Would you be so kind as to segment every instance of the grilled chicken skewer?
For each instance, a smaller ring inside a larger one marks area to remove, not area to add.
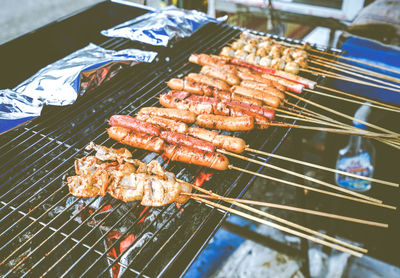
[[[87,148],[89,150],[96,149],[96,155],[84,157],[76,160],[75,165],[76,176],[67,177],[67,182],[71,194],[77,197],[90,197],[103,196],[108,193],[115,198],[127,202],[141,200],[141,204],[145,206],[162,206],[174,202],[181,203],[185,203],[190,197],[180,194],[181,192],[190,193],[192,189],[186,183],[178,182],[173,173],[165,171],[157,161],[151,161],[148,165],[136,159],[132,159],[131,153],[126,148],[115,149],[97,145],[92,142]]]
[[[92,143],[86,149],[94,149],[97,151],[95,156],[90,156],[78,159],[75,164],[77,175],[86,175],[95,174],[98,169],[107,170],[113,179],[107,188],[107,192],[115,198],[125,201],[131,201],[142,200],[141,204],[149,206],[157,206],[169,204],[173,201],[180,203],[185,203],[189,198],[193,198],[209,204],[214,205],[213,203],[199,198],[195,195],[191,194],[192,187],[202,191],[202,189],[186,182],[176,179],[174,175],[164,170],[157,162],[153,161],[146,165],[142,161],[132,159],[129,151],[124,148],[118,149],[108,148]],[[318,239],[318,242],[349,253],[361,256],[362,254],[346,248],[350,248],[362,252],[367,252],[367,250],[363,249],[321,234],[322,237],[341,245],[332,244]],[[312,234],[318,234],[315,231],[291,222],[276,217],[272,215],[268,215],[268,217],[301,230],[305,230]],[[73,190],[78,186],[74,183],[74,177],[68,177],[68,184],[72,194],[77,192]],[[77,197],[95,197],[92,191],[83,190]],[[260,211],[240,204],[233,203],[253,212],[261,213]],[[143,175],[148,178],[146,185],[142,186],[144,180],[138,176]],[[79,185],[88,187],[93,186],[93,184],[88,183]],[[252,217],[252,220],[261,221],[258,217]],[[338,218],[343,219],[348,219],[341,216],[333,215]],[[358,219],[351,219],[351,220],[366,223]],[[145,191],[151,186],[151,192]],[[179,196],[175,196],[177,191],[179,191]],[[292,229],[286,229],[288,233]],[[122,182],[121,179],[127,179]],[[248,214],[242,213],[243,216]],[[132,177],[136,177],[133,181]],[[292,231],[296,234],[300,233]],[[219,205],[215,204],[218,208]]]

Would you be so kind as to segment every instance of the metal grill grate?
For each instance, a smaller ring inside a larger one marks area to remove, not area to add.
[[[187,58],[193,52],[217,53],[219,49],[239,34],[240,30],[226,25],[208,24],[191,37],[176,44],[174,48],[161,54],[158,63],[151,65],[142,64],[123,71],[107,83],[87,94],[70,107],[65,108],[49,109],[39,118],[26,125],[2,135],[0,174],[0,221],[1,225],[0,272],[5,277],[45,276],[49,277],[102,276],[112,276],[119,268],[122,275],[153,276],[166,276],[182,274],[206,244],[227,214],[191,200],[179,209],[173,204],[160,208],[151,208],[147,210],[136,203],[123,203],[106,196],[83,200],[70,196],[64,178],[74,174],[73,167],[74,159],[88,154],[83,148],[91,141],[109,146],[116,144],[106,136],[107,120],[113,114],[135,114],[141,107],[158,105],[157,95],[169,91],[164,82],[173,77],[180,77],[199,70],[199,66],[188,63]],[[248,175],[228,171],[219,173],[214,172],[210,181],[204,184],[217,193],[232,197],[241,196],[255,178]],[[274,152],[290,131],[285,128],[272,128],[268,130],[243,135],[251,147]],[[199,168],[172,162],[164,162],[159,155],[134,149],[133,156],[146,162],[156,159],[180,178],[191,183],[199,173]],[[119,39],[110,39],[101,45],[106,48],[119,49],[131,47],[134,43]],[[261,167],[231,158],[231,163],[253,171],[261,171]],[[135,238],[121,250],[124,240]]]

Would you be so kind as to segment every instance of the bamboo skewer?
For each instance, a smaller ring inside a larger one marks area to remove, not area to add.
[[[247,147],[246,147],[245,151],[248,151],[259,154],[269,156],[283,160],[296,163],[315,168],[335,173],[337,173],[348,176],[352,177],[382,184],[394,187],[399,187],[398,183],[391,182],[373,178],[358,175],[331,168],[320,165],[315,164],[287,157],[263,151],[261,151]]]
[[[389,111],[393,112],[400,113],[400,110],[398,109],[394,109],[382,106],[379,106],[371,103],[360,101],[355,100],[337,96],[313,90],[308,90],[307,88],[307,92],[311,92],[311,93],[328,97],[342,100],[347,102],[358,103],[356,104],[366,105],[375,108]]]
[[[384,134],[376,135],[372,135],[360,131],[352,130],[339,129],[320,127],[314,126],[300,125],[290,124],[282,122],[270,122],[268,126],[286,127],[310,130],[327,132],[345,135],[355,135],[373,138],[379,137],[380,138],[391,138],[394,136]]]
[[[312,61],[312,63],[322,66],[326,67],[324,68],[329,68],[333,69],[337,71],[341,71],[345,73],[350,74],[355,76],[360,77],[364,79],[375,81],[375,82],[390,86],[397,88],[400,88],[398,85],[388,82],[375,78],[369,76],[358,74],[360,73],[353,72],[347,69],[344,69],[337,67],[336,68],[330,65],[315,61]]]
[[[309,122],[318,123],[325,125],[331,126],[335,126],[335,127],[339,126],[343,129],[351,131],[366,132],[366,131],[362,129],[354,127],[354,126],[343,123],[318,113],[314,113],[325,120],[326,121],[319,121],[315,119],[305,118],[294,117],[288,116],[284,116],[280,115],[281,117],[288,118],[296,119],[296,120]],[[399,143],[393,140],[398,140],[396,135],[394,135],[394,138],[390,139],[391,140],[382,138],[379,137],[380,134],[372,133],[368,131],[367,132],[369,132],[364,135],[365,137],[369,137],[388,145],[394,148],[400,149]]]
[[[347,130],[354,130],[365,133],[367,137],[367,135],[372,138],[374,138],[378,141],[382,139],[379,138],[382,134],[371,132],[343,123],[333,119],[327,116],[308,109],[304,107],[304,110],[309,112],[309,115],[313,114],[312,118],[299,115],[297,116],[300,116],[296,118],[294,117],[291,118],[295,119],[302,121],[324,124],[323,125],[333,126],[337,127],[338,125]],[[392,135],[387,137],[392,137],[395,138],[391,140],[398,139],[398,135]],[[280,116],[285,118],[290,118],[292,117],[279,115]],[[287,103],[291,105],[298,106],[288,102]],[[298,118],[301,117],[303,118]]]
[[[228,202],[242,208],[258,214],[271,219],[275,221],[280,222],[284,224],[298,229],[312,234],[326,239],[331,241],[364,253],[368,252],[367,251],[366,249],[359,247],[337,239],[319,232],[312,230],[308,228],[292,222],[273,215],[260,210],[254,208],[237,202],[235,201],[226,201]],[[219,196],[219,195],[203,189],[200,187],[193,185],[193,189],[194,188],[199,191],[213,196]]]
[[[388,90],[396,92],[400,92],[400,89],[398,89],[381,85],[380,85],[373,83],[359,80],[359,79],[352,78],[342,75],[335,73],[330,72],[319,68],[309,66],[307,69],[301,69],[301,71],[307,72],[319,75],[323,75],[327,77],[346,81],[355,83],[374,87]]]
[[[297,95],[293,94],[289,92],[284,92],[287,94],[293,97],[301,100],[312,105],[332,113],[343,117],[352,120],[363,124],[386,133],[393,134],[400,137],[400,134],[397,133],[392,131],[378,126],[364,121],[360,120],[348,115],[329,108],[316,103],[312,101],[306,99]]]
[[[361,199],[346,195],[328,191],[296,183],[277,178],[256,172],[247,170],[243,168],[237,167],[229,164],[228,168],[231,169],[239,171],[256,176],[274,181],[286,184],[306,190],[317,192],[323,194],[332,196],[357,202],[371,205],[389,209],[394,210],[396,210],[396,207],[389,205],[374,202],[362,199]]]
[[[316,124],[321,124],[325,126],[332,126],[337,127],[338,125],[331,122],[319,121],[321,120],[313,119],[306,119],[304,118],[287,115],[279,114],[275,114],[276,117],[278,117],[286,119],[295,119],[293,120],[308,122]],[[289,125],[291,124],[289,123],[288,123]]]
[[[335,123],[343,128],[347,129],[348,130],[352,130],[365,131],[363,130],[355,127],[338,121],[321,114],[320,114],[323,118],[332,123]],[[396,139],[387,139],[374,137],[372,136],[374,139],[390,146],[397,149],[400,149],[400,145],[399,142],[393,141]],[[346,117],[352,118],[352,117],[334,110],[322,106],[318,106],[318,104],[314,104],[318,107],[323,107],[323,109],[328,111],[332,113],[340,113],[341,116]],[[307,102],[304,98],[298,97],[300,96],[292,95],[296,98],[300,98]],[[372,124],[367,123],[367,125],[371,126]],[[399,135],[395,133],[394,133],[397,137]],[[290,95],[289,91],[287,93]],[[359,120],[354,119],[357,121]]]
[[[345,123],[338,121],[327,116],[310,110],[305,108],[306,111],[309,111],[314,113],[315,117],[319,117],[319,118],[309,119],[308,120],[299,118],[297,120],[303,121],[307,121],[317,123],[319,123],[330,126],[335,126],[335,127],[339,126],[344,129],[349,130],[353,130],[367,133],[373,137],[375,135],[379,137],[379,136],[383,134],[375,133],[361,129]],[[395,135],[392,135],[388,137],[398,138],[397,137],[399,136]],[[321,118],[325,120],[320,120],[318,119]],[[291,117],[285,116],[289,119]]]
[[[400,83],[400,79],[395,77],[383,74],[370,70],[363,68],[358,67],[350,64],[338,61],[333,61],[330,59],[323,57],[310,54],[309,56],[313,58],[314,59],[310,59],[311,62],[317,61],[319,62],[326,63],[329,65],[342,68],[343,69],[350,69],[353,71],[360,73],[366,74],[390,81],[398,83]]]
[[[284,205],[273,203],[242,199],[234,198],[229,198],[217,195],[213,195],[190,193],[180,193],[186,196],[204,198],[208,199],[212,199],[224,201],[230,203],[235,202],[252,205],[274,208],[304,213],[329,218],[341,220],[355,223],[384,228],[388,228],[388,224],[356,218],[350,217],[329,213],[313,210]]]
[[[356,62],[362,64],[373,67],[385,70],[385,71],[389,71],[398,74],[400,74],[400,71],[395,70],[385,67],[370,63],[362,61],[357,59],[344,56],[323,51],[315,49],[311,48],[313,49],[309,49],[312,51],[333,57],[343,59],[350,61]],[[337,61],[335,60],[331,59],[334,61]]]
[[[283,172],[311,181],[338,191],[352,195],[356,197],[371,201],[371,202],[382,203],[382,201],[372,197],[367,196],[363,194],[346,189],[326,182],[317,179],[292,171],[273,165],[257,160],[245,157],[246,156],[239,155],[235,153],[229,152],[224,150],[218,149],[217,152],[218,152],[241,159],[257,164]]]
[[[270,122],[270,126],[277,126],[295,128],[305,129],[310,130],[314,130],[330,132],[341,134],[350,135],[357,135],[375,139],[379,141],[382,138],[395,139],[398,137],[395,135],[383,133],[374,133],[360,129],[352,128],[352,126],[347,127],[342,125],[342,129],[331,129],[319,126],[311,126],[297,125],[288,123],[274,122]],[[338,123],[322,121],[315,119],[308,119],[280,114],[276,114],[277,117],[285,118],[290,119],[294,119],[298,121],[301,121],[324,125],[337,127]]]
[[[368,98],[356,95],[342,91],[328,87],[320,85],[316,85],[317,88],[322,88],[320,89],[328,90],[335,93],[347,96],[354,98],[360,99],[361,100],[366,101],[390,108],[394,109],[395,110],[400,110],[400,108],[395,106],[391,105],[378,101]],[[310,91],[310,89],[304,88],[304,90],[309,91]]]
[[[296,236],[301,237],[329,247],[353,255],[357,257],[362,257],[363,255],[362,253],[358,252],[352,250],[336,244],[331,243],[309,235],[286,227],[257,217],[251,215],[225,206],[197,197],[192,198],[204,203],[231,213],[256,222],[272,227],[285,232]]]

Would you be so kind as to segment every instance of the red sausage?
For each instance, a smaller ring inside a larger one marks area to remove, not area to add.
[[[171,160],[176,161],[203,166],[218,170],[227,170],[228,168],[229,162],[228,158],[223,155],[219,153],[202,151],[180,145],[168,145],[165,150],[164,155]]]
[[[137,148],[148,150],[153,152],[157,152],[157,153],[162,151],[164,147],[164,142],[161,138],[153,136],[146,134],[132,132],[132,131],[126,128],[120,127],[112,127],[107,129],[108,134],[110,138],[115,140],[121,143]]]
[[[159,136],[161,131],[158,127],[152,124],[145,121],[140,120],[127,115],[113,115],[110,119],[109,123],[111,126],[124,127],[136,132],[148,134],[154,136]]]
[[[211,129],[220,129],[230,131],[245,131],[254,129],[254,118],[249,116],[233,117],[228,116],[210,115],[205,114],[203,115],[199,115],[196,122],[199,126]]]
[[[208,142],[189,136],[179,133],[176,132],[162,131],[160,137],[167,142],[171,144],[179,145],[183,145],[189,147],[203,151],[213,152],[215,151],[215,147],[212,143]]]

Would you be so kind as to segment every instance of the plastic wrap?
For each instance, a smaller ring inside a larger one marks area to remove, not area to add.
[[[174,6],[168,6],[167,8],[148,13],[101,32],[104,36],[126,38],[135,41],[158,46],[167,46],[170,41],[175,41],[179,38],[189,37],[196,29],[209,22],[221,22],[226,21],[227,16],[222,17],[217,19],[209,17],[202,12],[194,10],[187,10],[179,9]]]
[[[39,116],[44,105],[63,106],[73,104],[80,95],[82,95],[110,79],[125,66],[132,66],[141,62],[151,63],[158,54],[155,52],[145,51],[134,49],[127,49],[119,51],[107,50],[98,46],[90,43],[88,46],[77,51],[47,66],[19,85],[12,90],[6,89],[0,91],[0,119],[13,120],[30,117]]]

